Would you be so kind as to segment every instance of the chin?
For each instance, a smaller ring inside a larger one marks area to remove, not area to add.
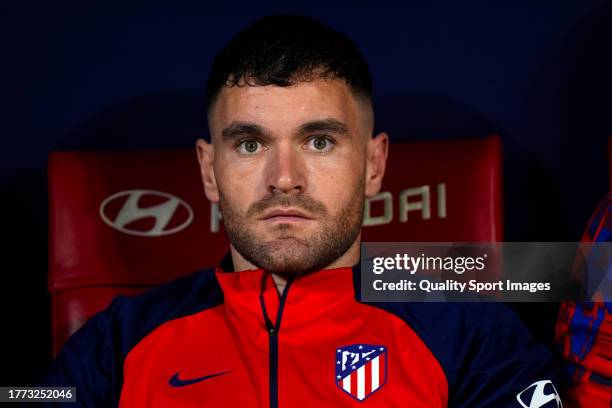
[[[287,255],[292,253],[296,258],[304,254],[307,247],[307,239],[303,239],[292,236],[287,237],[277,237],[271,240],[266,242],[266,246],[271,254],[279,253]]]

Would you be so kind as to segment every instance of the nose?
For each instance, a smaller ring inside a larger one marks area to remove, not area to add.
[[[278,145],[273,154],[268,156],[270,161],[267,164],[267,179],[268,191],[273,194],[298,194],[303,193],[306,187],[306,182],[304,164],[303,159],[298,152],[295,151],[293,147],[288,145]]]

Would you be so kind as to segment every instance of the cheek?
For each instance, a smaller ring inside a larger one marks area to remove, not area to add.
[[[340,210],[346,206],[347,201],[354,199],[355,192],[360,184],[364,182],[363,177],[363,169],[354,161],[346,161],[333,165],[320,167],[312,178],[310,184],[310,193],[314,198],[324,202],[330,213],[335,214]]]
[[[247,208],[256,200],[257,196],[258,184],[261,180],[261,175],[252,169],[246,169],[236,165],[230,166],[221,165],[216,171],[219,190],[225,201],[234,209],[244,214]]]

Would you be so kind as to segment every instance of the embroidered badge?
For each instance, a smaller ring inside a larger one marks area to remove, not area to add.
[[[380,345],[362,344],[353,344],[340,347],[336,350],[335,379],[336,385],[345,392],[356,399],[362,401],[370,396],[384,385],[386,381],[386,371],[387,351],[386,347]]]

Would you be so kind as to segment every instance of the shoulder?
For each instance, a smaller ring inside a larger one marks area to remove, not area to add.
[[[160,286],[135,297],[119,296],[104,310],[94,315],[74,335],[70,337],[39,384],[47,386],[77,386],[77,398],[83,406],[114,406],[118,404],[120,390],[122,385],[123,363],[128,352],[148,334],[164,322],[192,314],[215,306],[223,302],[223,296],[212,269],[206,269]]]
[[[116,337],[115,341],[119,341],[121,354],[125,356],[129,350],[145,336],[160,325],[168,321],[194,314],[215,306],[223,302],[223,294],[215,276],[214,269],[205,269],[162,285],[137,296],[132,297],[118,296],[107,309],[94,317],[106,321],[111,324]]]
[[[107,308],[95,314],[75,333],[65,343],[55,361],[63,362],[66,368],[79,367],[88,362],[102,362],[109,365],[105,371],[110,371],[121,366],[124,359],[131,349],[156,328],[167,321],[194,314],[217,305],[223,302],[223,296],[213,269],[204,269],[149,290],[137,296],[117,296]]]
[[[475,335],[482,330],[488,331],[493,326],[509,326],[514,330],[522,330],[524,327],[514,312],[506,304],[495,302],[407,302],[403,303],[397,303],[395,307],[388,304],[386,308],[415,324],[421,327],[424,335],[437,335],[439,331],[446,332],[460,328],[463,334]]]
[[[421,338],[441,361],[447,364],[448,355],[456,356],[458,351],[468,352],[471,347],[477,347],[481,348],[490,345],[493,353],[506,343],[516,345],[518,341],[531,342],[531,335],[515,313],[506,304],[493,302],[404,302],[402,303],[381,303],[375,305],[404,320]]]
[[[481,342],[489,338],[502,338],[510,336],[523,335],[528,336],[527,330],[513,311],[505,304],[493,302],[488,303],[470,302],[398,302],[396,303],[379,303],[374,305],[404,320],[436,354],[442,354],[450,348],[464,347],[475,341]]]
[[[54,361],[40,384],[47,386],[77,386],[77,398],[83,406],[114,406],[118,404],[123,378],[123,365],[127,353],[147,335],[165,322],[193,314],[215,306],[223,302],[223,296],[215,276],[213,269],[206,269],[168,283],[134,297],[117,296],[105,310],[94,315],[74,334],[68,340]]]

